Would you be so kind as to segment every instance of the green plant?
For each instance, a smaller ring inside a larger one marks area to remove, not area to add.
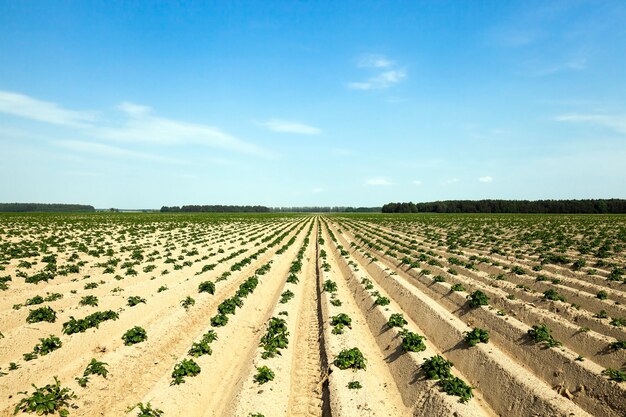
[[[61,341],[57,336],[51,335],[47,338],[40,338],[40,343],[36,345],[33,350],[33,353],[44,356],[55,350],[56,350],[63,346]]]
[[[489,299],[487,295],[483,292],[479,290],[476,290],[471,294],[467,296],[469,307],[474,308],[485,305],[488,305],[489,301]]]
[[[332,326],[343,325],[348,326],[346,327],[351,327],[351,319],[348,315],[344,313],[339,314],[331,317],[330,323]]]
[[[608,368],[602,371],[602,375],[608,376],[610,381],[611,380],[618,382],[625,382],[626,380],[626,372],[619,370],[615,370],[611,368]]]
[[[123,333],[122,339],[127,347],[128,346],[142,342],[148,339],[146,329],[136,326]]]
[[[177,385],[185,382],[184,378],[188,376],[192,377],[197,375],[201,372],[201,368],[196,362],[191,359],[183,359],[182,361],[176,364],[173,371],[171,375],[173,379],[170,385]]]
[[[465,289],[462,284],[459,283],[452,285],[450,289],[452,290],[450,291],[455,291],[459,292],[461,291],[465,291]]]
[[[433,282],[439,283],[441,282],[445,282],[446,280],[444,276],[440,275],[435,275],[437,276],[433,277]]]
[[[374,302],[374,305],[385,306],[390,304],[390,302],[389,298],[379,295],[378,295]]]
[[[297,284],[299,281],[298,277],[293,273],[290,273],[288,277],[287,278],[286,282],[288,283]]]
[[[107,363],[102,362],[98,361],[93,357],[90,362],[87,366],[83,374],[83,376],[93,375],[97,375],[101,376],[106,379],[108,372],[106,368]]]
[[[472,394],[473,387],[468,386],[464,381],[459,378],[454,376],[449,377],[441,380],[439,382],[440,387],[449,395],[452,395],[460,397],[460,402],[465,403],[473,397],[473,392]]]
[[[63,295],[59,293],[54,293],[50,294],[44,298],[44,301],[48,302],[55,301],[59,299],[63,298]]]
[[[162,291],[167,291],[168,289],[169,288],[165,285],[164,285],[160,287],[159,287],[157,291],[157,293],[164,292]]]
[[[471,331],[464,333],[465,337],[464,339],[466,343],[470,346],[474,346],[478,343],[488,343],[489,339],[489,335],[488,331],[479,328],[475,328]]]
[[[341,300],[337,299],[332,299],[330,302],[332,305],[338,307],[342,305],[342,304]]]
[[[440,355],[436,355],[425,360],[421,367],[421,368],[425,373],[428,379],[445,379],[451,377],[451,368],[454,366],[453,363],[447,360]]]
[[[623,340],[619,341],[613,342],[609,344],[609,349],[614,350],[626,349],[626,340]]]
[[[362,278],[361,283],[367,291],[373,289],[373,285],[371,281],[367,278]]]
[[[78,385],[83,388],[87,387],[88,383],[90,379],[88,376],[84,376],[82,377],[75,377],[75,379]]]
[[[267,366],[263,366],[261,367],[257,367],[257,373],[254,377],[254,381],[260,384],[263,384],[270,381],[274,379],[275,375],[273,371],[269,368]]]
[[[552,289],[549,289],[543,292],[543,298],[547,300],[558,301],[566,301],[565,297],[559,294],[556,290]]]
[[[611,319],[610,324],[614,326],[621,327],[626,326],[626,318],[612,318],[612,321]]]
[[[92,295],[83,296],[79,303],[82,306],[98,306],[98,299],[96,296]]]
[[[95,327],[98,328],[101,322],[109,320],[115,320],[119,318],[119,314],[111,310],[109,310],[102,312],[96,312],[87,316],[83,319],[76,320],[75,318],[71,316],[69,321],[63,323],[63,333],[69,335],[80,332],[85,332],[89,328]]]
[[[228,317],[224,314],[220,313],[213,317],[212,317],[210,322],[213,327],[220,327],[225,326],[228,322]]]
[[[86,290],[93,289],[97,288],[99,285],[98,283],[93,282],[91,283],[87,283],[84,285],[84,289]]]
[[[61,387],[60,382],[55,375],[53,383],[39,388],[33,384],[35,391],[29,396],[22,398],[15,408],[15,414],[21,411],[30,413],[34,412],[40,415],[45,415],[58,413],[59,416],[64,417],[69,415],[68,407],[76,408],[76,406],[70,403],[74,399],[78,398],[71,389],[65,387]],[[28,395],[28,392],[21,392],[18,394]]]
[[[282,304],[284,304],[286,303],[296,295],[291,291],[289,290],[285,290],[281,295],[280,301],[278,301]]]
[[[217,339],[217,335],[214,330],[210,330],[204,334],[199,342],[193,342],[192,346],[188,352],[188,355],[195,357],[198,357],[204,355],[212,355],[212,350],[210,346],[210,343]]]
[[[164,413],[162,410],[158,409],[153,409],[150,402],[146,403],[148,404],[139,403],[134,407],[133,408],[137,407],[139,410],[137,417],[161,417]]]
[[[593,316],[596,318],[601,318],[603,319],[608,318],[608,313],[604,310],[602,310]]]
[[[139,296],[129,296],[127,300],[127,304],[129,307],[133,307],[139,304],[140,303],[146,303],[146,299]]]
[[[330,293],[338,291],[337,290],[337,286],[336,282],[330,280],[326,280],[323,285],[323,290],[326,292],[330,292]]]
[[[198,292],[200,293],[204,292],[208,293],[212,295],[215,293],[215,283],[211,281],[205,281],[201,283],[200,283],[198,288]]]
[[[409,331],[407,331],[402,335],[403,339],[401,345],[404,351],[419,352],[426,350],[426,346],[424,342],[426,339],[425,337]]]
[[[402,327],[408,324],[408,323],[401,313],[392,313],[388,321],[388,326],[391,327]]]
[[[192,306],[195,304],[195,300],[192,297],[188,296],[185,299],[181,300],[181,306],[187,310]]]
[[[280,318],[272,317],[269,321],[267,331],[261,338],[260,345],[264,350],[262,357],[265,359],[275,356],[276,354],[280,354],[280,350],[286,348],[288,345],[288,337],[289,333],[287,329],[287,325],[285,320]]]
[[[606,291],[602,290],[597,293],[596,297],[601,300],[606,300],[608,297],[608,293]]]
[[[549,328],[544,325],[533,325],[531,329],[528,330],[528,334],[532,340],[538,343],[542,343],[548,347],[557,347],[562,345],[562,343],[554,339]]]
[[[345,350],[341,351],[334,361],[333,364],[342,370],[349,369],[366,369],[366,360],[365,358],[359,349],[355,347],[355,348]]]
[[[520,267],[516,265],[511,268],[511,272],[515,273],[517,275],[522,275],[526,274],[526,271],[525,271]]]
[[[29,306],[32,305],[36,305],[40,304],[44,302],[44,298],[38,295],[31,298],[26,300],[25,305]]]
[[[347,387],[350,389],[361,389],[362,387],[361,383],[358,381],[352,381],[348,383]]]
[[[56,320],[56,313],[50,306],[41,307],[33,310],[30,310],[26,320],[29,323],[33,323],[40,322],[44,321],[54,323]]]

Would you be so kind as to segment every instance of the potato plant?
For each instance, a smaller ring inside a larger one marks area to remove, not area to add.
[[[366,369],[366,359],[358,348],[355,347],[350,349],[344,350],[340,352],[333,362],[333,364],[342,370],[349,369],[359,370],[360,369]]]
[[[38,387],[33,384],[34,391],[29,396],[27,392],[18,393],[27,396],[21,399],[14,409],[15,415],[19,412],[34,413],[41,415],[57,414],[62,417],[69,416],[69,408],[77,408],[71,401],[77,398],[73,391],[66,387],[61,387],[60,382],[55,375],[54,383],[46,385],[42,387]]]
[[[475,328],[470,331],[464,333],[465,337],[464,339],[466,343],[470,346],[475,346],[479,343],[488,343],[489,339],[489,333],[485,329]]]
[[[171,376],[172,378],[170,385],[178,385],[185,382],[185,377],[192,377],[197,375],[201,372],[201,368],[196,362],[191,359],[183,359],[182,361],[176,364],[173,371]]]
[[[122,339],[127,347],[128,346],[140,343],[148,339],[146,330],[139,326],[135,326],[124,333]]]

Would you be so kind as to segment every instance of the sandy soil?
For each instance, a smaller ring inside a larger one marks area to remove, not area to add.
[[[41,255],[12,259],[4,264],[0,276],[9,275],[8,290],[0,292],[0,373],[0,416],[11,416],[22,391],[53,382],[53,375],[77,394],[70,416],[106,416],[137,415],[138,409],[127,410],[140,402],[162,410],[165,416],[299,416],[529,416],[613,416],[626,415],[626,383],[611,381],[601,372],[606,368],[621,369],[626,362],[625,350],[607,350],[608,343],[626,339],[626,330],[593,316],[602,308],[611,317],[626,317],[626,296],[619,284],[607,283],[605,269],[592,276],[551,265],[540,272],[530,271],[536,261],[530,254],[508,257],[489,253],[480,243],[456,252],[436,242],[450,231],[408,225],[399,227],[324,216],[305,216],[257,221],[242,219],[201,223],[93,223],[90,227],[77,229],[63,222],[42,226],[36,223],[10,224],[0,236],[0,243],[47,250],[56,256],[59,271],[79,264],[80,271],[57,275],[52,281],[29,284],[23,280],[47,267]],[[436,354],[453,362],[452,374],[473,387],[473,397],[465,403],[443,391],[437,381],[426,379],[421,364]],[[189,357],[189,348],[211,329],[218,335],[210,345],[213,353],[193,358],[202,371],[179,385],[171,385],[174,365]],[[288,331],[288,346],[277,356],[264,359],[259,344],[271,317],[284,318]],[[255,275],[260,281],[222,327],[210,324],[221,303],[235,296],[242,283]],[[81,333],[63,334],[63,322],[105,310],[114,310],[120,316]],[[340,352],[357,346],[368,362],[365,370],[340,370],[333,362]],[[563,346],[546,349],[528,340],[527,331],[534,324],[547,324]],[[28,361],[23,357],[48,335],[59,336],[63,347]],[[84,389],[76,381],[92,358],[107,363],[107,379],[93,375]],[[426,337],[424,351],[407,353],[402,349],[403,329]],[[49,305],[56,313],[56,322],[26,323],[30,310]],[[468,347],[463,334],[476,326],[490,331],[490,343]],[[126,347],[121,335],[136,325],[146,329],[148,340]],[[468,310],[466,296],[478,288],[489,296],[490,305]],[[353,322],[342,334],[334,334],[331,317],[345,312]],[[307,238],[297,283],[287,282],[290,270]],[[275,379],[263,384],[254,381],[259,366],[269,366]],[[489,258],[492,262],[477,262],[472,270],[450,263],[450,257],[469,264],[471,256]],[[555,287],[568,301],[543,301],[542,292]],[[401,259],[416,260],[425,253],[436,262],[410,267]],[[392,314],[402,314],[408,323],[402,328],[387,325]],[[215,294],[197,291],[200,282],[215,282]],[[58,293],[62,298],[31,305],[26,301]],[[85,296],[97,296],[97,306],[81,305]],[[323,290],[326,279],[337,284],[335,293]],[[130,295],[146,299],[132,308],[128,303]],[[510,273],[514,265],[529,271],[524,276]],[[294,296],[281,304],[281,294],[289,289]],[[187,309],[180,302],[190,296],[196,302]],[[387,306],[376,305],[378,296],[389,298]],[[536,280],[540,273],[559,283]],[[608,301],[594,295],[606,288]],[[451,291],[453,284],[461,284],[465,291]],[[445,282],[433,282],[434,275],[445,276]],[[347,388],[356,381],[362,388]],[[500,273],[507,279],[493,280]],[[13,362],[19,369],[8,370]]]

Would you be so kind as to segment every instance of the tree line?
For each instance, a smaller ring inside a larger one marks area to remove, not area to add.
[[[323,212],[327,213],[336,212],[354,212],[358,213],[367,212],[381,212],[381,207],[358,207],[332,206],[312,206],[290,207],[269,207],[257,205],[252,206],[248,205],[244,206],[236,205],[185,205],[183,206],[165,206],[161,207],[160,211],[165,213],[188,212],[239,212],[260,213],[271,212],[275,213],[314,212]]]
[[[270,208],[265,206],[256,205],[252,206],[248,205],[242,206],[244,205],[185,205],[183,206],[165,206],[161,207],[160,211],[166,213],[187,212],[185,213],[196,212],[212,212],[223,213],[232,212],[239,213],[243,212],[250,213],[259,213],[270,212]]]
[[[32,203],[0,203],[0,212],[95,212],[95,208],[91,205],[69,204],[54,204]]]
[[[336,212],[347,213],[361,213],[380,212],[382,208],[378,207],[366,207],[326,206],[305,206],[301,207],[275,207],[270,210],[273,212],[302,212],[309,213],[313,212],[330,213]]]
[[[626,199],[582,199],[580,200],[536,200],[532,201],[526,200],[453,200],[417,203],[389,203],[382,206],[382,213],[413,213],[422,212],[445,213],[543,213],[566,214],[626,214]]]

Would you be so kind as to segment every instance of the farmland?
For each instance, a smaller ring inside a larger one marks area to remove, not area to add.
[[[0,223],[0,416],[41,411],[70,416],[407,416],[411,415],[508,416],[624,416],[626,411],[626,216],[610,215],[562,215],[200,214],[3,214]]]

